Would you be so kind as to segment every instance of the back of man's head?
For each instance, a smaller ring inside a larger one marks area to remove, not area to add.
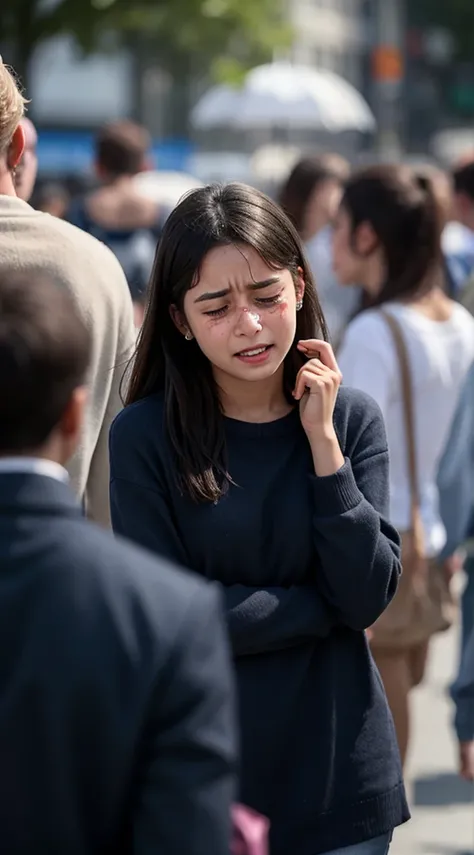
[[[25,102],[13,73],[5,65],[0,56],[0,194],[11,196],[17,195],[14,182],[15,171],[21,160],[24,147],[24,131],[20,124],[24,114]]]
[[[13,136],[23,117],[25,108],[25,102],[15,78],[9,68],[5,65],[0,56],[0,156],[4,155],[8,148],[12,140]]]
[[[76,407],[74,401],[84,383],[90,356],[90,336],[69,295],[52,279],[36,273],[22,273],[3,271],[0,275],[0,455],[35,455],[46,447],[54,434],[59,434],[59,458],[64,451],[71,455],[81,424],[75,424],[80,406]],[[70,410],[73,415],[68,419],[67,415]],[[60,464],[67,461],[59,459]]]
[[[130,121],[123,120],[106,125],[99,133],[96,145],[96,159],[98,170],[102,177],[114,178],[128,175],[132,177],[145,169],[147,156],[151,141],[146,129]]]

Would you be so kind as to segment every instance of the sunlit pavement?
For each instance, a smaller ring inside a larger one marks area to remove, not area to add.
[[[427,677],[423,686],[416,690],[413,697],[413,735],[412,748],[407,770],[408,788],[412,811],[412,820],[396,833],[390,855],[474,855],[474,788],[460,780],[456,773],[456,748],[452,727],[452,707],[447,690],[455,670],[457,650],[457,631],[453,630],[435,639],[432,645]]]

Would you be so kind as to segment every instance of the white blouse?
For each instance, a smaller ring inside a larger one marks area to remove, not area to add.
[[[436,485],[438,466],[447,441],[462,385],[474,358],[474,318],[461,306],[454,303],[451,318],[443,322],[433,321],[412,308],[394,302],[383,307],[393,314],[401,325],[409,355],[414,393],[415,433],[421,508],[427,547],[430,555],[437,555],[445,544],[445,532],[439,512],[438,490]],[[410,496],[401,384],[397,357],[391,331],[376,309],[363,312],[348,326],[338,357],[345,385],[356,387],[370,394],[380,406],[386,425],[390,458],[390,520],[401,532],[410,528]]]

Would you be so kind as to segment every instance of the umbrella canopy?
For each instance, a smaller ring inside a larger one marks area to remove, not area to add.
[[[146,171],[137,175],[134,180],[137,190],[143,195],[161,205],[171,208],[175,207],[184,195],[193,190],[203,186],[202,182],[190,175],[184,173],[169,171]]]
[[[248,73],[241,90],[222,85],[211,88],[195,106],[191,118],[196,128],[205,129],[220,126],[228,126],[237,129],[252,129],[276,127],[286,127],[333,132],[352,130],[367,132],[375,129],[375,119],[368,105],[360,93],[348,82],[334,73],[309,67],[278,62],[257,67]]]

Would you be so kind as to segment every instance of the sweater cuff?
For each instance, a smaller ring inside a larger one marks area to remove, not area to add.
[[[346,458],[343,466],[335,474],[323,477],[311,476],[312,487],[314,499],[314,513],[316,517],[324,517],[337,516],[350,511],[357,507],[363,499],[363,495],[358,488],[354,477],[350,461]]]

